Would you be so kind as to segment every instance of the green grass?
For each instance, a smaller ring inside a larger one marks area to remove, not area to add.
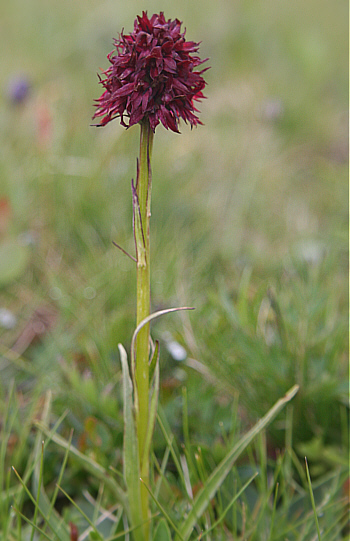
[[[346,5],[340,0],[329,6],[326,1],[205,2],[122,2],[15,0],[1,7],[0,142],[0,243],[20,247],[4,269],[10,277],[0,281],[0,307],[10,310],[18,319],[13,329],[0,328],[0,367],[1,473],[0,532],[6,540],[30,539],[31,530],[13,528],[7,505],[13,503],[31,519],[35,508],[8,466],[14,465],[36,499],[37,491],[30,468],[41,458],[33,426],[40,417],[48,390],[52,393],[49,423],[55,423],[67,409],[58,434],[68,440],[74,427],[73,445],[98,465],[120,471],[123,434],[121,374],[117,345],[120,341],[129,350],[135,323],[135,265],[112,245],[113,240],[133,254],[131,180],[136,175],[139,129],[124,130],[115,122],[103,129],[90,127],[94,100],[100,93],[96,71],[106,68],[113,37],[123,28],[130,31],[135,15],[146,9],[184,20],[188,39],[201,40],[201,55],[209,58],[207,98],[200,106],[204,126],[192,131],[183,125],[181,136],[157,129],[153,155],[152,233],[152,309],[194,305],[194,312],[170,315],[153,323],[152,333],[161,343],[161,405],[177,446],[184,444],[192,487],[197,489],[237,440],[296,382],[301,389],[291,405],[233,468],[208,512],[197,523],[205,531],[218,522],[206,539],[316,539],[317,532],[304,463],[307,456],[322,540],[346,539],[346,504],[343,493],[347,472],[348,434],[348,206]],[[165,455],[158,500],[171,511],[171,520],[180,522],[187,511],[188,496],[163,435],[158,425],[153,449],[159,469]],[[69,456],[62,479],[62,487],[95,523],[99,506],[85,500],[85,489],[105,507],[114,504],[112,487],[103,490],[96,474],[87,475],[82,463]],[[61,448],[47,440],[43,464],[44,487],[51,501],[65,456]],[[15,74],[25,74],[32,85],[28,101],[18,106],[11,104],[7,94],[8,83]],[[80,534],[88,525],[60,491],[54,506],[66,519],[78,523]],[[36,310],[44,307],[49,329],[33,341],[25,337]],[[166,331],[187,350],[187,360],[177,363],[166,349]],[[225,509],[256,470],[260,473],[223,517]],[[116,533],[126,528],[117,508]],[[183,386],[187,388],[187,415],[183,413]],[[112,523],[102,534],[111,535]]]

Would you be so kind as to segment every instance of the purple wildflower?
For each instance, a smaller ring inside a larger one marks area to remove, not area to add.
[[[114,39],[115,49],[107,56],[111,66],[103,73],[105,78],[98,77],[105,90],[96,103],[97,109],[93,118],[102,117],[98,126],[103,126],[115,118],[120,118],[121,125],[128,127],[141,122],[147,118],[153,131],[160,122],[168,129],[179,133],[178,125],[181,118],[193,127],[201,123],[196,114],[198,111],[193,102],[204,98],[202,91],[206,84],[201,74],[208,68],[195,72],[195,68],[207,60],[201,60],[196,54],[199,48],[199,43],[185,40],[185,31],[181,33],[181,23],[178,19],[166,21],[163,12],[148,19],[147,12],[143,12],[142,17],[138,16],[134,23],[134,31],[130,34],[120,34],[119,39]],[[129,118],[126,124],[124,117]]]
[[[7,93],[9,98],[14,104],[18,104],[24,102],[28,96],[30,90],[30,86],[29,82],[26,77],[22,76],[18,76],[11,79],[8,86]]]

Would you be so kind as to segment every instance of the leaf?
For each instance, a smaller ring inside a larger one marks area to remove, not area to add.
[[[119,245],[113,241],[112,240],[112,244],[115,246],[126,255],[135,262],[137,262],[137,259],[130,254],[124,249]]]
[[[63,522],[58,519],[53,514],[47,522],[50,527],[55,534],[57,539],[60,541],[68,541],[69,538],[67,533],[64,529],[60,531],[61,528],[65,526]],[[46,520],[46,509],[43,509],[35,499],[16,470],[12,465],[12,469],[23,488],[25,492],[31,501],[37,509],[41,516]],[[38,526],[33,522],[26,520],[30,523],[34,529],[38,530]],[[15,508],[16,512],[20,514],[24,518],[22,514]],[[44,500],[44,506],[46,503]],[[42,503],[40,500],[40,504]]]
[[[32,479],[32,490],[35,495],[36,493],[35,509],[33,521],[36,525],[39,509],[42,516],[51,529],[56,534],[58,538],[64,540],[68,539],[68,534],[67,529],[56,510],[54,510],[46,493],[43,484],[44,452],[44,444],[41,431],[38,431],[35,441],[34,450],[35,455],[37,458],[34,468]],[[41,421],[43,425],[48,426],[50,417],[52,397],[51,391],[46,391],[45,400],[42,406],[41,417]],[[30,540],[32,541],[34,537],[35,528],[33,528]]]
[[[127,501],[125,493],[115,479],[110,474],[110,472],[90,457],[85,455],[82,453],[68,441],[58,435],[53,431],[48,430],[42,423],[36,422],[35,424],[44,434],[61,447],[65,449],[69,449],[70,455],[76,459],[84,469],[103,482],[114,494],[123,507],[127,509]]]
[[[134,414],[134,407],[132,395],[133,390],[131,378],[130,378],[126,351],[122,345],[118,344],[121,359],[123,382],[123,398],[124,428],[124,448],[123,452],[124,462],[124,478],[128,493],[129,510],[132,527],[142,522],[141,494],[140,475],[139,464],[137,435],[136,430]],[[134,533],[135,540],[142,540],[143,536],[142,528],[138,528]]]
[[[194,310],[194,307],[179,307],[177,308],[171,308],[158,311],[153,313],[140,322],[140,323],[135,330],[133,334],[131,346],[131,368],[132,374],[135,374],[135,367],[136,363],[135,354],[135,349],[136,339],[138,334],[142,327],[154,319],[166,314],[175,312],[183,310]]]
[[[314,517],[317,533],[317,534],[319,541],[321,541],[321,534],[318,521],[318,513],[316,507],[313,491],[312,486],[311,479],[308,466],[307,458],[305,456],[305,461],[307,478],[309,490],[310,498],[311,500]]]
[[[29,250],[27,246],[19,244],[14,240],[6,240],[0,244],[0,287],[3,287],[16,280],[24,273],[29,261]]]
[[[159,392],[159,363],[157,359],[154,371],[154,381],[152,386],[150,390],[150,397],[149,416],[147,429],[144,447],[143,460],[143,465],[149,456],[155,424],[157,413],[158,400]]]
[[[147,484],[142,481],[143,484],[154,502],[172,527],[179,537],[181,541],[183,541],[183,537],[182,537],[181,533],[174,522],[172,520],[166,510],[162,505],[159,500],[157,500],[155,496],[150,489]]]
[[[103,541],[103,538],[96,528],[95,524],[93,523],[87,515],[82,509],[69,495],[60,485],[59,489],[82,516],[93,530],[90,534],[91,538],[94,538],[97,541]],[[93,533],[94,537],[91,536]]]
[[[295,396],[299,389],[297,384],[287,392],[285,396],[276,402],[276,403],[262,419],[250,430],[241,439],[231,450],[227,455],[220,463],[212,473],[203,487],[199,491],[194,499],[192,508],[187,517],[182,524],[180,528],[181,536],[175,539],[181,539],[181,537],[186,541],[188,540],[191,534],[192,530],[198,519],[206,509],[210,501],[215,495],[217,491],[230,471],[234,463],[240,455],[257,435],[267,426],[268,426],[289,401]]]
[[[233,497],[230,502],[223,511],[217,520],[211,525],[209,529],[202,533],[202,535],[201,539],[203,538],[216,528],[224,519],[226,515],[229,510],[238,499],[240,496],[258,475],[258,472],[255,472],[249,479]]]
[[[156,365],[157,365],[159,358],[159,342],[160,341],[156,340],[154,346],[154,348],[149,367],[149,380],[151,385],[151,381],[152,382]]]
[[[154,541],[171,541],[171,534],[167,523],[165,519],[163,518],[159,522],[154,535],[153,540]]]
[[[46,534],[44,530],[41,529],[33,522],[24,515],[15,507],[13,507],[13,510],[25,521],[30,525],[31,525],[33,529],[40,533],[41,536],[50,541],[52,541],[52,538],[48,535]]]
[[[180,454],[173,435],[170,431],[169,424],[168,426],[167,420],[160,406],[158,417],[158,423],[161,430],[168,446],[180,479],[186,491],[186,481],[184,477],[183,470],[181,465]]]

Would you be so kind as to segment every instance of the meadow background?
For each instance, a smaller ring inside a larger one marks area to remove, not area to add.
[[[24,473],[36,439],[32,424],[41,416],[49,389],[52,393],[50,419],[53,424],[68,407],[68,413],[60,429],[64,436],[73,426],[75,446],[104,465],[119,466],[122,441],[121,376],[117,343],[129,348],[135,321],[135,270],[133,262],[112,246],[113,240],[133,254],[131,178],[135,177],[139,128],[123,129],[116,121],[103,128],[91,127],[94,101],[102,92],[96,73],[108,67],[107,57],[120,30],[131,31],[136,14],[164,11],[166,18],[179,18],[187,29],[187,39],[201,42],[201,58],[208,57],[206,100],[200,104],[202,125],[192,131],[183,124],[181,136],[158,127],[154,141],[152,215],[152,309],[185,305],[197,308],[193,312],[168,316],[152,325],[152,334],[161,342],[161,402],[165,417],[177,437],[182,438],[183,387],[187,387],[188,431],[193,445],[202,445],[215,463],[223,454],[235,409],[243,429],[265,413],[295,382],[301,387],[289,413],[289,443],[293,448],[293,479],[302,485],[301,457],[308,456],[312,477],[320,480],[337,475],[337,498],[346,479],[348,445],[348,86],[347,39],[348,9],[347,2],[254,0],[176,1],[14,0],[0,3],[1,70],[0,75],[0,408],[3,429],[1,463],[4,473],[9,463]],[[64,484],[72,496],[80,499],[84,489],[98,490],[74,460],[67,467]],[[281,418],[267,433],[267,458],[273,463],[286,440],[286,422]],[[48,490],[57,472],[59,451],[51,444],[47,451],[46,482]],[[19,81],[29,83],[26,97],[19,103],[15,96]],[[17,481],[1,474],[2,492]],[[341,539],[344,523],[325,539]],[[160,433],[155,435],[155,450],[165,447]],[[62,496],[60,505],[68,513],[75,513]]]

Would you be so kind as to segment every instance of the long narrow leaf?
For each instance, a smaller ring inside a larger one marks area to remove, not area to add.
[[[159,516],[159,513],[156,513],[152,515],[148,519],[135,527],[131,527],[123,531],[113,535],[104,540],[107,541],[114,541],[121,538],[126,539],[128,539],[127,535],[133,532],[137,529],[138,529],[144,524],[151,521],[155,518]]]
[[[153,352],[151,356],[151,360],[149,366],[149,379],[150,383],[152,382],[154,375],[155,368],[159,360],[159,342],[160,341],[156,340],[154,345]]]
[[[46,521],[57,538],[61,541],[66,541],[69,539],[65,531],[60,530],[61,525],[56,517],[52,516],[48,522]],[[27,495],[32,502],[37,508],[41,516],[45,519],[45,510],[41,508],[39,502],[37,502],[31,493],[14,467],[11,467]],[[32,522],[29,523],[33,524],[35,529],[38,529],[36,525]],[[18,510],[15,511],[18,512]]]
[[[132,382],[130,378],[126,351],[120,343],[118,346],[122,365],[123,387],[124,438],[124,449],[123,453],[124,459],[124,478],[128,493],[129,512],[132,525],[133,527],[142,521],[141,492],[137,436],[135,423],[133,399],[132,395],[133,391]],[[143,534],[142,529],[137,529],[134,533],[135,540],[142,540]]]
[[[32,454],[33,454],[32,458],[28,461],[27,467],[24,473],[20,483],[19,488],[15,487],[15,490],[12,490],[11,493],[15,499],[14,507],[18,509],[21,505],[21,501],[24,493],[27,489],[27,485],[30,478],[34,471],[39,459],[41,455],[38,451],[42,438],[37,439],[37,444],[36,444]],[[59,518],[57,514],[54,519],[46,522],[52,525],[52,529],[56,532],[60,529],[62,534],[62,523]],[[67,414],[66,410],[56,422],[51,432],[54,433],[58,428]],[[18,521],[18,539],[21,539],[21,521]],[[51,439],[50,436],[44,443],[44,451]],[[69,540],[68,529],[67,532],[64,532],[65,540]]]
[[[51,499],[49,513],[48,512],[48,517],[50,517],[53,510],[54,509],[59,490],[58,487],[61,483],[66,466],[68,459],[70,447],[73,435],[73,430],[71,430],[69,441],[69,446],[66,451],[65,454],[61,467],[56,486],[53,495]]]
[[[64,541],[68,541],[69,537],[68,530],[66,526],[59,515],[55,510],[50,517],[50,502],[44,490],[43,485],[44,450],[46,446],[43,440],[40,430],[36,436],[36,441],[34,447],[34,460],[31,469],[33,470],[32,481],[32,490],[36,497],[34,501],[34,496],[30,495],[30,499],[34,502],[34,511],[33,524],[36,524],[40,514],[48,526],[58,539],[62,539]],[[50,415],[52,393],[48,391],[45,397],[45,401],[42,410],[41,416],[43,424],[48,424]],[[26,480],[21,479],[20,481],[28,495],[30,494]],[[33,528],[30,540],[34,539],[35,528]],[[18,477],[17,470],[13,469]]]
[[[307,478],[309,490],[310,497],[313,511],[317,534],[319,541],[321,541],[321,535],[318,520],[317,511],[313,493],[312,485],[308,465],[307,459],[305,456],[305,461]]]
[[[83,454],[75,447],[69,444],[70,442],[49,430],[40,423],[35,423],[38,428],[54,442],[65,450],[69,449],[71,456],[73,455],[75,459],[79,462],[84,469],[89,472],[95,477],[103,482],[114,494],[120,503],[126,508],[127,504],[126,494],[125,493],[116,481],[111,475],[110,472],[103,467],[91,458]]]
[[[172,457],[181,481],[185,490],[186,490],[186,483],[183,472],[179,456],[180,456],[176,443],[174,439],[173,435],[168,433],[168,428],[166,419],[160,407],[159,409],[158,418],[157,416],[159,427],[160,427],[167,444],[170,449],[170,452]]]
[[[34,530],[38,531],[41,535],[50,541],[52,541],[52,538],[50,537],[41,529],[33,522],[20,512],[17,508],[13,507],[12,507],[15,512],[25,521],[30,525],[32,526]]]
[[[103,541],[102,535],[99,533],[94,524],[86,514],[75,502],[64,489],[60,486],[58,486],[59,489],[64,495],[83,517],[87,522],[94,533],[95,538],[99,541]]]
[[[149,416],[144,449],[143,460],[143,465],[147,461],[149,456],[156,419],[157,413],[158,400],[159,392],[159,362],[157,362],[155,369],[154,377],[154,381],[152,387],[150,391],[150,397]]]
[[[2,434],[0,448],[0,490],[2,494],[7,494],[6,498],[0,494],[0,519],[2,519],[4,523],[8,518],[8,494],[8,490],[5,491],[6,479],[5,474],[6,470],[5,463],[8,445],[13,424],[19,408],[17,406],[14,413],[10,416],[14,392],[14,382],[12,381],[9,387],[7,402],[5,406],[5,410],[2,415]]]
[[[181,526],[180,530],[182,538],[187,541],[197,520],[203,513],[230,471],[234,463],[240,455],[257,435],[267,426],[268,426],[289,401],[295,396],[299,389],[299,385],[296,385],[288,391],[285,396],[276,402],[276,403],[262,419],[240,440],[220,463],[210,476],[205,484],[195,497],[192,508],[186,519]]]
[[[34,512],[33,523],[35,524],[37,523],[38,511],[38,507],[40,499],[42,486],[43,477],[44,459],[44,445],[42,441],[41,452],[41,458],[38,477],[36,480],[37,488],[37,492],[36,503]],[[35,528],[32,528],[32,532],[31,534],[30,541],[33,541],[34,538]],[[36,477],[36,474],[34,474],[34,477]]]
[[[45,513],[44,518],[49,526],[51,523],[51,528],[54,532],[56,527],[52,528],[55,523],[60,524],[60,516],[55,512],[51,517],[50,507],[51,509],[50,503],[43,486],[44,453],[44,444],[41,432],[38,430],[34,447],[35,456],[40,457],[40,461],[36,459],[32,479],[32,487],[33,493],[36,493],[36,504],[34,513],[33,522],[37,523],[38,508],[39,504]],[[44,404],[41,413],[41,420],[44,425],[48,426],[50,417],[52,397],[52,393],[50,390],[46,392]],[[33,541],[35,530],[33,527],[30,540]],[[67,531],[62,534],[67,536]]]
[[[242,487],[233,497],[230,502],[226,507],[217,520],[213,523],[209,529],[201,533],[201,535],[200,539],[202,539],[208,534],[216,528],[224,519],[227,513],[240,496],[252,482],[259,474],[257,471]]]
[[[154,493],[155,497],[158,498],[162,483],[168,483],[168,482],[165,478],[165,470],[168,463],[169,456],[170,454],[170,450],[169,446],[167,446],[164,454],[161,466],[159,468],[158,462],[156,457],[154,455],[154,463],[159,475],[159,477],[156,483],[156,485]]]
[[[163,515],[169,523],[180,538],[181,541],[183,539],[180,531],[174,523],[165,509],[155,497],[154,495],[148,486],[141,480],[143,484],[146,488],[151,497]]]
[[[271,516],[270,531],[268,541],[272,541],[272,537],[274,525],[275,516],[276,512],[277,504],[277,500],[279,485],[280,484],[276,483],[275,493],[273,502],[272,517]]]

